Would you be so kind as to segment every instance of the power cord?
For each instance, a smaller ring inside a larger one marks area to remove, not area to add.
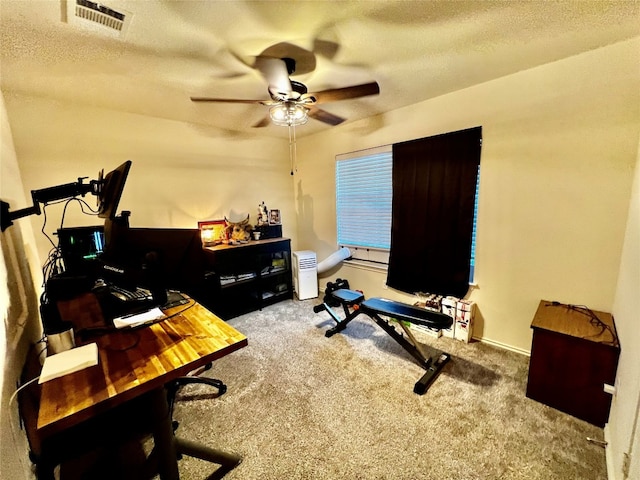
[[[556,301],[551,301],[550,306],[563,306],[570,310],[571,310],[586,316],[589,318],[589,323],[593,326],[600,329],[599,333],[585,337],[586,338],[592,338],[600,336],[605,332],[608,332],[613,340],[601,342],[608,345],[617,346],[618,344],[618,338],[611,326],[605,323],[588,307],[584,305],[576,305],[568,304],[566,305]]]
[[[617,345],[618,343],[617,335],[611,327],[611,326],[603,322],[591,309],[584,305],[568,305],[568,308],[572,310],[582,314],[588,317],[590,324],[597,328],[600,328],[600,332],[597,334],[588,337],[596,337],[601,335],[605,332],[608,332],[611,336],[612,340],[607,342],[602,342],[611,345]]]
[[[39,375],[34,378],[30,380],[22,385],[18,386],[14,392],[11,396],[8,403],[8,408],[10,409],[20,391],[21,391],[40,379]],[[13,421],[9,421],[10,427],[14,448],[17,450],[17,446],[19,445],[16,431],[15,426]],[[17,457],[19,462],[26,471],[30,468],[26,465],[25,465],[23,456],[16,451]],[[18,409],[18,422],[22,430],[23,422]]]
[[[118,351],[126,351],[136,347],[140,341],[140,337],[138,331],[142,328],[150,326],[148,323],[127,329],[119,329],[112,326],[96,327],[89,327],[78,330],[76,333],[81,339],[86,340],[94,336],[99,336],[117,332],[135,335],[132,344],[125,347],[115,349],[113,348],[107,347],[107,349]],[[180,315],[194,306],[196,302],[192,298],[189,304],[184,308],[170,315],[166,315],[161,319],[154,323],[165,321]]]

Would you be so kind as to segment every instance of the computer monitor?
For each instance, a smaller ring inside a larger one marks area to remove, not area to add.
[[[151,287],[153,283],[169,288],[188,292],[201,283],[204,273],[204,256],[199,229],[149,228],[130,228],[124,227],[115,230],[109,250],[101,258],[107,267],[104,278],[117,284],[127,280],[137,282],[137,286]]]
[[[98,195],[98,217],[112,220],[116,217],[118,206],[132,162],[128,160],[121,165],[105,175],[103,179],[99,180]]]
[[[167,297],[168,290],[177,290],[195,297],[199,296],[205,274],[205,262],[199,230],[195,229],[132,228],[117,225],[112,225],[110,246],[101,257],[99,277],[110,284],[130,290],[141,287],[150,291],[154,300],[159,306],[173,300]]]
[[[102,225],[94,226],[62,228],[57,231],[57,235],[59,240],[58,246],[62,259],[64,263],[65,273],[75,275],[90,275],[94,274],[97,267],[97,263],[104,250],[105,245],[104,228]]]

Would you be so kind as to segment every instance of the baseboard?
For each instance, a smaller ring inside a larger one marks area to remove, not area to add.
[[[613,458],[613,454],[611,449],[609,425],[607,422],[604,427],[604,439],[607,444],[605,448],[607,475],[607,480],[617,480],[616,477]]]
[[[522,349],[506,344],[489,339],[484,338],[480,337],[472,337],[472,339],[487,344],[503,349],[517,353],[527,356],[530,356],[530,351]]]

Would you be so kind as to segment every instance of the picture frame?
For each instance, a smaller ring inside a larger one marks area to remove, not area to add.
[[[206,246],[213,246],[228,241],[227,234],[226,223],[224,219],[219,220],[199,221],[198,224],[203,245]]]
[[[280,210],[278,209],[273,209],[269,211],[269,225],[281,225],[281,217]]]

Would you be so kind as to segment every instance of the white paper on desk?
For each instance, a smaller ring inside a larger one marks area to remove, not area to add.
[[[98,364],[98,351],[96,342],[82,346],[70,349],[63,352],[46,357],[44,363],[39,379],[38,383],[41,384],[45,382]]]
[[[119,329],[124,328],[131,328],[160,320],[166,317],[164,313],[157,307],[150,310],[137,314],[114,318],[113,321],[115,327]]]

